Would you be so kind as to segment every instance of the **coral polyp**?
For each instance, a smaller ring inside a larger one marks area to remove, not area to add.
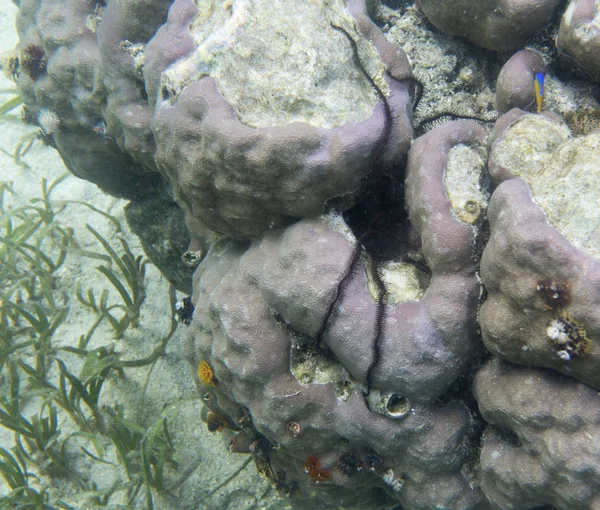
[[[588,338],[585,330],[581,324],[570,317],[566,314],[562,314],[560,318],[551,321],[546,331],[548,337],[552,340],[557,351],[558,356],[565,361],[569,361],[588,352],[590,348],[590,339]]]
[[[322,468],[321,463],[318,457],[314,456],[308,456],[305,461],[304,468],[305,471],[315,484],[327,481],[331,475],[329,471]]]
[[[217,381],[214,375],[213,369],[207,361],[203,360],[198,364],[197,374],[200,381],[203,386],[208,387],[216,387]]]
[[[20,67],[24,69],[32,80],[36,80],[46,69],[47,63],[47,57],[43,49],[39,45],[30,44],[22,52],[20,60]]]

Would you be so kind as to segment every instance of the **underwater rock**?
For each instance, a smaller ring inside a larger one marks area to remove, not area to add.
[[[195,266],[191,267],[183,263],[181,259],[182,255],[190,245],[189,233],[185,227],[182,210],[172,201],[168,200],[160,194],[145,200],[133,200],[124,208],[127,222],[133,232],[140,238],[145,252],[166,278],[179,290],[190,296],[192,292],[191,280]],[[208,249],[208,242],[201,251],[205,254]],[[206,239],[215,240],[205,235]]]
[[[488,212],[491,234],[481,259],[481,274],[488,296],[479,313],[479,320],[486,348],[503,359],[522,364],[550,367],[600,389],[600,235],[600,212],[598,203],[600,175],[600,130],[574,139],[564,123],[551,116],[527,114],[514,109],[499,120],[489,159],[490,174],[498,185],[491,198]]]

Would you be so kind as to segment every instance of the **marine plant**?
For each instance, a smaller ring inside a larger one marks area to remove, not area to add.
[[[113,502],[120,491],[129,508],[154,508],[156,493],[168,494],[169,488],[182,485],[194,470],[177,473],[176,451],[168,425],[174,407],[186,403],[185,398],[175,401],[149,422],[134,411],[118,403],[109,405],[103,401],[103,390],[109,380],[126,377],[130,371],[153,366],[165,354],[168,343],[175,333],[176,321],[172,318],[168,332],[157,341],[150,355],[140,359],[128,359],[111,344],[101,346],[92,336],[106,324],[114,339],[123,337],[127,330],[138,326],[145,297],[145,258],[135,254],[123,236],[118,238],[118,248],[89,224],[88,230],[104,252],[83,249],[72,228],[63,223],[65,208],[82,206],[80,202],[55,200],[51,195],[68,176],[64,175],[50,183],[43,178],[40,195],[21,205],[12,204],[16,192],[11,182],[0,182],[0,358],[0,427],[13,433],[13,444],[0,447],[0,473],[10,491],[0,496],[0,508],[72,509],[67,502],[53,497],[46,481],[60,477],[77,488],[89,505],[103,507]],[[100,260],[97,271],[105,277],[108,288],[74,289],[76,300],[97,315],[91,326],[72,342],[64,342],[60,329],[70,315],[69,297],[57,287],[57,274],[69,257]],[[73,461],[74,451],[96,463],[110,463],[125,470],[127,479],[101,491],[90,477],[78,469]],[[103,218],[116,234],[123,232],[117,218],[88,204],[83,204]],[[171,307],[175,302],[175,290],[170,288]],[[107,452],[111,447],[117,454],[111,458]],[[115,290],[120,301],[112,299]],[[145,398],[145,386],[140,400]]]

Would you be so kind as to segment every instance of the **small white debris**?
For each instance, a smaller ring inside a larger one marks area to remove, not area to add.
[[[382,477],[383,481],[393,489],[394,491],[399,492],[403,488],[404,482],[404,478],[396,478],[393,469],[389,468]]]
[[[43,108],[38,111],[37,118],[38,123],[45,135],[52,135],[57,131],[60,126],[60,121],[59,117],[56,113],[51,110]]]
[[[556,319],[552,320],[546,331],[549,338],[560,343],[565,343],[568,341],[568,337],[566,328],[566,324],[560,320]]]

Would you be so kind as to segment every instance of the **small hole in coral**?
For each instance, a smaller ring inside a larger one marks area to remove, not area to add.
[[[161,90],[162,99],[165,101],[169,100],[172,96],[172,95],[171,91],[166,87],[163,87]]]
[[[479,214],[479,206],[476,201],[472,200],[467,200],[465,203],[464,208],[467,213],[476,215]]]
[[[391,417],[398,417],[405,416],[410,410],[410,404],[409,400],[405,397],[401,395],[397,394],[391,394],[386,404],[386,409]]]

